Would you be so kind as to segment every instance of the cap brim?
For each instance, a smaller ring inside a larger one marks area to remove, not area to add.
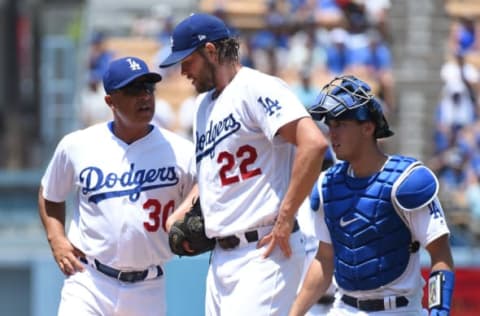
[[[191,48],[179,51],[175,51],[171,52],[169,56],[159,65],[160,68],[164,68],[169,67],[176,64],[184,59],[193,53],[197,48],[198,47],[194,47],[192,48]]]
[[[144,76],[148,78],[150,82],[155,82],[155,83],[160,81],[162,80],[162,76],[160,74],[153,72],[151,72],[144,75]]]
[[[162,80],[162,76],[160,74],[153,72],[150,72],[146,73],[141,73],[137,75],[130,77],[127,79],[121,82],[115,86],[110,90],[110,92],[124,87],[136,79],[142,77],[148,78],[148,81],[153,82],[158,82]]]

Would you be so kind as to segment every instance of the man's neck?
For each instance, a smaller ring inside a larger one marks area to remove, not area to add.
[[[220,66],[217,70],[216,75],[216,85],[214,93],[212,95],[212,99],[216,99],[222,92],[227,85],[231,82],[241,68],[242,67],[241,65],[237,63],[232,63],[234,64],[228,64]]]
[[[355,177],[367,177],[380,171],[381,171],[389,156],[379,150],[378,150],[372,155],[364,155],[357,160],[350,162],[351,169]]]

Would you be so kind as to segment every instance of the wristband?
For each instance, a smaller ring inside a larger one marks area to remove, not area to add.
[[[450,310],[453,291],[454,285],[455,276],[453,272],[448,270],[439,270],[431,272],[428,282],[428,305],[429,309],[436,309],[449,311]]]

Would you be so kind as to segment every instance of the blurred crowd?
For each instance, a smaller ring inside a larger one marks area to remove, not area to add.
[[[231,27],[231,31],[238,36],[241,44],[241,64],[284,78],[289,83],[306,106],[313,103],[321,87],[336,76],[345,73],[356,74],[371,84],[375,91],[383,97],[386,113],[392,113],[395,109],[395,104],[393,88],[392,59],[390,48],[391,37],[387,23],[391,0],[257,0],[264,3],[266,9],[263,15],[262,27],[245,27],[236,25],[230,21],[233,14],[228,7],[228,1],[215,1],[213,13],[221,18]],[[94,34],[91,42],[89,83],[84,94],[84,101],[79,113],[85,126],[109,118],[108,107],[100,111],[96,105],[103,97],[101,86],[101,74],[109,60],[115,55],[115,48],[105,46],[109,34],[99,32]],[[165,81],[179,73],[178,68],[160,70],[157,66],[170,51],[170,37],[175,21],[167,6],[159,6],[147,16],[138,16],[131,29],[130,36],[154,38],[158,45],[158,50],[151,60],[152,69],[159,71],[163,76]],[[187,108],[192,100],[190,95],[180,104],[170,104],[168,95],[158,95],[156,122],[167,128],[174,129],[189,137],[192,111]],[[244,2],[247,7],[251,0]]]
[[[228,6],[228,1],[216,0],[212,13],[223,19],[241,41],[241,64],[284,78],[287,81],[305,106],[313,104],[322,86],[338,75],[347,73],[356,75],[368,82],[383,101],[383,106],[388,119],[395,123],[397,109],[395,99],[392,48],[393,37],[389,28],[390,0],[263,0],[266,9],[263,15],[262,27],[248,27],[236,25]],[[480,74],[479,63],[472,62],[472,56],[480,55],[477,20],[463,17],[455,17],[451,22],[450,35],[446,43],[447,56],[439,74],[443,83],[441,95],[433,118],[435,128],[433,155],[427,163],[438,175],[442,190],[441,195],[460,209],[468,210],[470,217],[466,220],[470,230],[480,238],[480,205]],[[111,113],[103,101],[104,92],[101,86],[101,75],[109,61],[115,56],[115,52],[104,44],[109,35],[98,31],[93,35],[91,41],[88,83],[79,114],[85,126],[110,118]],[[178,66],[160,70],[157,65],[170,53],[170,35],[176,20],[167,6],[155,7],[148,16],[139,16],[131,28],[130,36],[154,39],[159,48],[150,60],[151,68],[163,74],[163,82],[177,79],[180,72]],[[168,95],[157,94],[155,123],[190,138],[193,115],[192,106],[195,96],[191,94],[177,104],[171,104]],[[243,2],[246,7],[252,0]]]
[[[478,38],[478,21],[464,17],[459,17],[452,20],[450,34],[447,44],[447,58],[440,71],[443,86],[434,117],[434,147],[433,156],[429,162],[430,166],[438,175],[442,190],[441,194],[454,208],[450,211],[467,210],[465,218],[459,220],[459,224],[466,226],[473,235],[476,242],[480,241],[480,196],[480,105],[479,101],[480,85],[480,64],[476,59],[480,54],[480,46]]]

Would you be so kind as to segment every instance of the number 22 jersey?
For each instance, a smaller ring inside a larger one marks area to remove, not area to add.
[[[251,228],[273,224],[277,215],[280,203],[288,187],[295,150],[294,146],[277,135],[278,130],[283,126],[300,118],[309,116],[304,107],[285,82],[280,79],[243,66],[217,98],[213,97],[213,90],[200,95],[197,99],[197,113],[194,122],[194,132],[197,172],[202,207],[205,217],[206,232],[209,237],[225,236],[245,231]]]

